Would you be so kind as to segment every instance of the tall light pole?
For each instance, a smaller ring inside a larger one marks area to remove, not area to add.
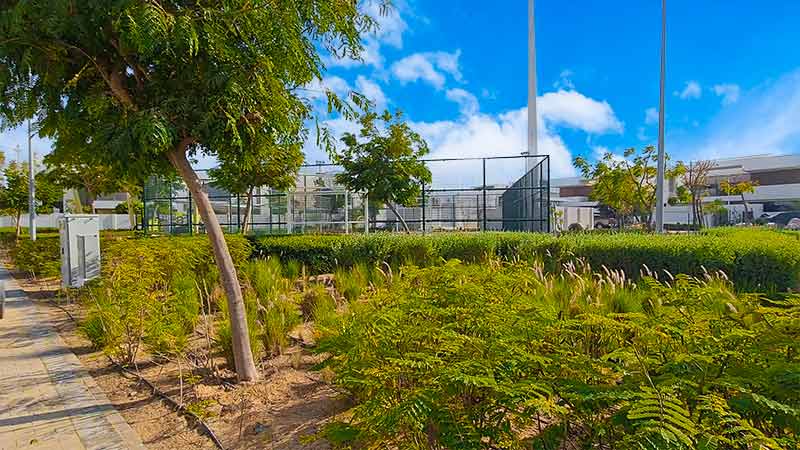
[[[526,173],[532,169],[530,161],[530,156],[534,156],[538,154],[537,141],[538,137],[537,128],[537,109],[536,105],[537,101],[536,54],[535,39],[534,0],[529,0],[528,29],[528,120],[527,153],[528,157],[525,158],[525,165]]]
[[[28,119],[27,126],[28,143],[29,169],[29,233],[32,241],[36,241],[36,219],[35,196],[35,181],[34,158],[32,148],[32,141],[31,124],[30,119]]]
[[[664,232],[665,174],[665,156],[664,141],[665,119],[665,86],[666,54],[666,0],[662,0],[662,19],[661,44],[660,94],[659,107],[658,142],[658,157],[656,187],[656,207],[655,222],[656,230],[659,234]]]

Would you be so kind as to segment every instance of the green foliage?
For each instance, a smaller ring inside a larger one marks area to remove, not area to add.
[[[46,235],[38,237],[35,242],[28,239],[23,239],[11,245],[9,254],[14,265],[21,271],[37,277],[56,277],[60,276],[60,242],[58,236],[49,236]]]
[[[357,300],[367,288],[369,284],[370,272],[365,263],[359,263],[349,269],[345,268],[338,268],[334,275],[334,281],[337,292],[350,302]]]
[[[427,143],[403,121],[402,114],[398,111],[394,115],[387,111],[380,116],[373,112],[369,112],[360,118],[361,129],[359,134],[347,133],[341,139],[345,146],[341,152],[332,152],[332,160],[343,167],[344,172],[336,176],[336,181],[354,192],[366,192],[370,200],[389,206],[408,231],[408,228],[403,218],[394,210],[394,204],[409,206],[415,203],[421,192],[421,186],[431,182],[431,172],[420,159],[430,152]]]
[[[241,156],[244,164],[262,160],[263,141],[280,144],[296,141],[311,110],[310,102],[301,96],[307,91],[296,88],[322,78],[323,65],[319,53],[327,48],[334,56],[358,58],[362,50],[361,33],[374,27],[375,20],[361,13],[356,2],[348,0],[281,0],[273,2],[245,0],[196,2],[166,2],[90,0],[78,4],[70,0],[4,2],[0,8],[0,52],[5,68],[0,83],[0,120],[4,126],[16,126],[29,117],[37,117],[41,135],[54,138],[53,155],[79,155],[81,163],[107,165],[115,175],[150,174],[166,171],[168,153],[191,146],[191,154],[200,151],[215,155],[224,164]],[[345,102],[328,92],[333,108],[347,110]]]
[[[349,268],[360,263],[373,267],[386,262],[395,267],[407,262],[422,266],[440,263],[444,260],[455,258],[464,261],[481,261],[487,256],[497,256],[507,260],[543,258],[549,271],[560,270],[561,264],[577,257],[585,259],[595,270],[604,267],[624,271],[628,277],[639,278],[643,272],[650,272],[663,279],[669,273],[702,276],[707,272],[720,270],[730,277],[739,291],[773,293],[800,287],[800,241],[795,236],[766,229],[752,228],[747,229],[719,228],[697,235],[657,235],[637,233],[576,233],[558,237],[542,234],[520,233],[450,233],[425,236],[385,234],[335,236],[271,236],[254,239],[254,253],[261,256],[274,255],[285,261],[299,261],[312,273],[333,273],[339,268]]]
[[[108,234],[101,244],[103,254],[102,277],[92,283],[82,295],[82,300],[88,308],[88,315],[81,328],[94,345],[122,363],[132,363],[142,349],[162,355],[180,354],[185,348],[196,324],[201,306],[199,290],[201,286],[213,287],[217,283],[218,273],[214,264],[210,242],[203,237],[158,238],[144,239],[116,238]],[[228,236],[228,244],[236,264],[242,264],[250,254],[249,244],[242,237]]]
[[[593,182],[592,191],[590,197],[613,210],[619,218],[633,214],[639,217],[642,222],[649,225],[651,213],[655,204],[655,186],[658,156],[655,146],[647,146],[639,152],[634,148],[626,149],[622,158],[607,151],[593,166],[583,157],[575,157],[574,164],[581,172],[584,178]],[[675,178],[683,173],[685,169],[681,164],[668,168],[665,175],[667,179]]]
[[[352,396],[355,405],[323,433],[340,448],[477,449],[570,448],[763,448],[796,448],[800,443],[800,397],[796,396],[800,367],[800,297],[775,303],[753,295],[736,295],[726,279],[710,275],[701,279],[680,275],[665,283],[646,277],[636,286],[619,272],[592,273],[582,264],[566,264],[558,274],[548,274],[540,264],[489,262],[469,266],[456,261],[432,268],[405,267],[388,288],[377,291],[350,307],[335,324],[326,327],[317,351],[329,356],[324,366],[335,372],[334,384]]]
[[[21,234],[20,223],[21,215],[29,210],[29,171],[27,166],[16,162],[11,162],[3,171],[4,182],[0,187],[0,212],[15,218],[17,236]],[[40,213],[51,212],[53,207],[61,202],[62,191],[56,186],[43,174],[36,174],[34,179],[36,187],[36,211]]]
[[[264,349],[268,356],[280,355],[289,342],[287,334],[296,326],[301,324],[299,302],[292,281],[284,277],[280,262],[273,257],[265,260],[254,260],[245,265],[244,272],[249,284],[247,308],[251,335],[260,341],[254,349],[254,355],[260,355],[259,349]]]

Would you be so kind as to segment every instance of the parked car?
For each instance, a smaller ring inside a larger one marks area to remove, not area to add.
[[[789,212],[776,213],[765,213],[760,216],[757,223],[764,224],[768,224],[773,223],[780,228],[789,228],[789,223],[796,224],[791,226],[796,226],[797,221],[796,219],[800,220],[800,211],[787,211]]]

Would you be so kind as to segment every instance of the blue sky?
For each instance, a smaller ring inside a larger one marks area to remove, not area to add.
[[[395,7],[388,16],[377,17],[382,29],[364,38],[367,48],[363,62],[329,60],[323,86],[342,93],[355,89],[376,100],[379,107],[401,108],[432,147],[432,157],[511,155],[525,149],[527,50],[527,0],[479,1],[394,0]],[[668,0],[667,151],[676,159],[695,159],[765,153],[797,153],[800,145],[800,2],[792,0],[757,2],[750,0],[708,1]],[[578,0],[574,1],[538,0],[536,13],[540,117],[540,151],[551,154],[553,176],[572,176],[571,159],[579,155],[592,157],[605,150],[615,151],[655,143],[658,100],[660,0]],[[19,130],[0,133],[0,149],[13,159],[15,144],[24,145],[24,133]],[[353,129],[353,125],[335,117],[322,117],[335,133]],[[305,147],[310,163],[326,157],[310,143]],[[37,150],[47,152],[48,142],[36,142]],[[366,9],[375,13],[377,4],[365,2]]]

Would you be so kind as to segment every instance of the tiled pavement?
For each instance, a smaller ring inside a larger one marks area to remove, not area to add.
[[[0,319],[0,450],[35,449],[81,450],[86,449],[145,450],[140,439],[114,408],[63,341],[16,283],[5,268],[0,267],[0,280],[6,284],[5,318]]]

